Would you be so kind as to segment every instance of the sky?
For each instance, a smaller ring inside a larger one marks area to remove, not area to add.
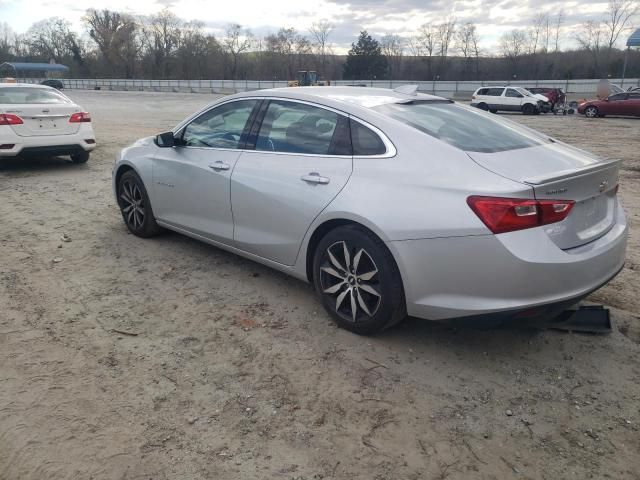
[[[530,25],[537,14],[548,11],[554,17],[561,9],[565,15],[564,46],[574,46],[573,33],[585,20],[602,20],[607,12],[607,1],[597,0],[566,1],[540,0],[353,0],[347,2],[320,0],[297,1],[289,0],[242,0],[238,1],[198,0],[0,0],[0,23],[5,22],[16,32],[23,33],[35,22],[50,17],[61,17],[69,20],[76,31],[83,32],[81,19],[87,8],[119,10],[135,15],[149,15],[166,7],[185,20],[198,20],[205,23],[207,30],[220,36],[228,23],[238,23],[252,30],[255,35],[262,36],[284,27],[293,27],[305,35],[313,22],[324,19],[330,21],[335,27],[329,40],[336,53],[345,53],[363,28],[376,37],[391,33],[409,37],[423,23],[441,21],[453,15],[461,23],[472,21],[477,25],[483,49],[490,51],[495,50],[500,36],[505,32]]]

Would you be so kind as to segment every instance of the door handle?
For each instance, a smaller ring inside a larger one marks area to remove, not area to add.
[[[312,172],[307,175],[302,176],[300,180],[307,182],[307,183],[320,184],[328,184],[330,180],[328,177],[326,177],[320,176],[320,174],[316,172]]]
[[[214,163],[209,165],[209,168],[214,169],[212,170],[218,171],[229,170],[230,168],[231,167],[227,164],[221,161],[217,161]]]

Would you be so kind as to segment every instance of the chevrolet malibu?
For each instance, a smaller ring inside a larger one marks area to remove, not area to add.
[[[604,285],[623,268],[627,237],[626,219],[617,197],[619,162],[601,159],[529,129],[487,113],[405,87],[395,90],[347,87],[307,87],[242,93],[220,99],[184,120],[171,131],[140,140],[122,151],[113,170],[113,189],[126,226],[135,235],[146,238],[168,228],[264,264],[313,284],[321,303],[340,326],[360,334],[376,333],[409,315],[426,319],[550,317]]]
[[[0,87],[0,159],[9,157],[48,156],[69,156],[74,163],[84,163],[89,159],[90,153],[96,146],[95,136],[91,124],[91,116],[62,93],[49,86],[12,83],[2,83]]]

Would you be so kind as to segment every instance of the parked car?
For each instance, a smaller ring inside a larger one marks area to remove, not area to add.
[[[61,80],[53,79],[47,79],[43,81],[39,84],[47,86],[60,90],[64,89],[64,85]]]
[[[532,94],[523,88],[517,87],[484,87],[476,90],[472,97],[471,105],[480,109],[494,113],[501,111],[519,111],[526,115],[537,114],[551,110],[551,105],[545,96]]]
[[[9,157],[46,156],[69,155],[74,163],[85,163],[89,158],[90,153],[97,145],[92,127],[90,114],[59,91],[47,86],[14,83],[16,84],[0,84],[0,159]]]
[[[603,100],[592,100],[581,103],[578,107],[578,113],[583,114],[589,118],[603,117],[607,115],[628,116],[640,116],[640,91],[636,92],[633,91],[614,94]]]
[[[561,88],[541,87],[533,87],[529,88],[526,88],[526,90],[534,94],[545,95],[554,110],[557,104],[558,105],[564,104],[566,100],[566,95]]]
[[[212,244],[314,284],[320,302],[341,327],[363,334],[379,331],[409,315],[432,320],[495,315],[506,318],[552,316],[607,283],[623,267],[628,227],[617,196],[619,162],[601,159],[509,121],[439,97],[375,88],[341,87],[306,87],[245,92],[220,99],[179,123],[172,131],[141,139],[121,152],[113,170],[114,194],[129,232],[147,238],[166,228]]]

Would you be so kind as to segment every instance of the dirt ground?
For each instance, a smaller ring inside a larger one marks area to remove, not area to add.
[[[512,117],[592,152],[624,158],[620,193],[631,224],[627,267],[615,280],[590,298],[611,307],[614,329],[610,335],[598,336],[518,329],[480,330],[450,327],[412,319],[375,338],[362,338],[336,328],[321,308],[309,286],[254,263],[174,233],[144,241],[127,233],[111,194],[111,170],[117,150],[138,138],[165,129],[213,98],[205,95],[70,91],[69,95],[92,113],[99,146],[87,165],[73,165],[62,159],[5,161],[0,166],[0,480],[115,479],[511,479],[638,479],[640,474],[640,169],[640,119],[587,119],[576,116]]]

